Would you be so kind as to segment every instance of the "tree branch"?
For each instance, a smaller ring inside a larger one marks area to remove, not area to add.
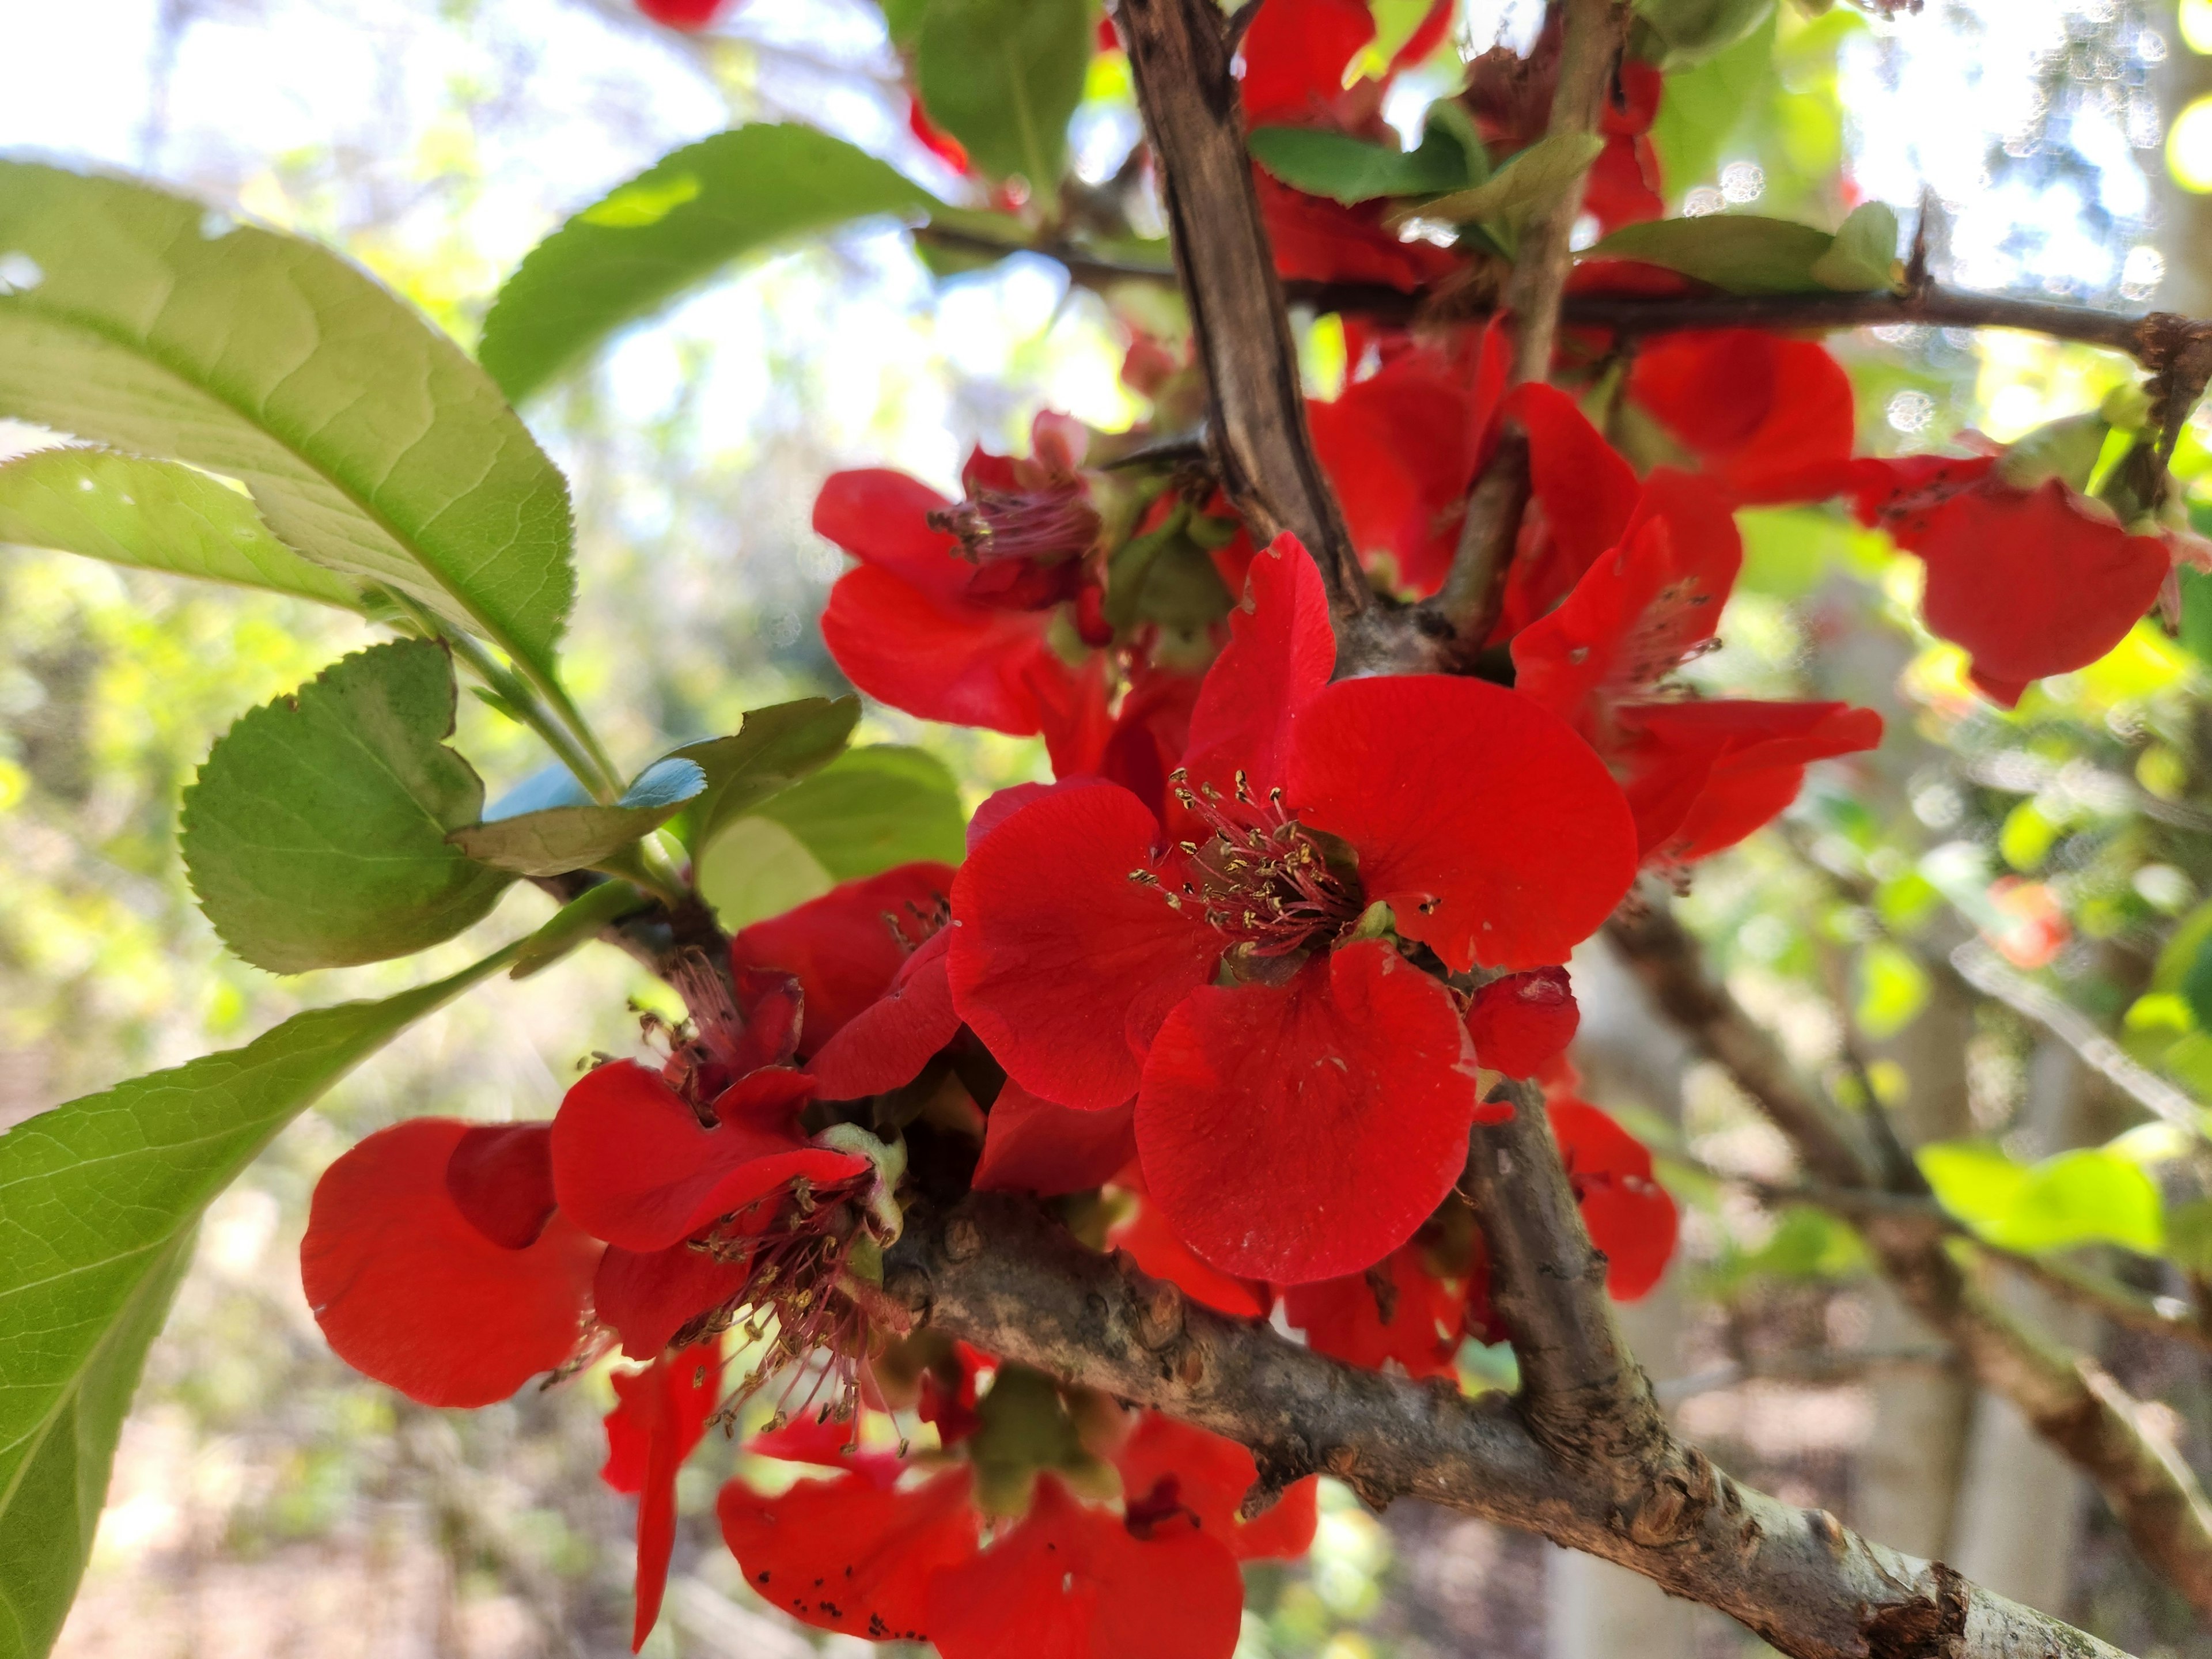
[[[1318,1470],[1336,1474],[1373,1504],[1414,1496],[1616,1561],[1683,1596],[1729,1613],[1792,1659],[2117,1659],[2117,1649],[1974,1586],[1953,1571],[1859,1538],[1824,1511],[1797,1510],[1736,1482],[1666,1432],[1643,1446],[1631,1490],[1556,1455],[1531,1431],[1514,1402],[1352,1368],[1289,1341],[1262,1323],[1235,1320],[1187,1301],[1173,1286],[1146,1279],[1125,1260],[1088,1251],[1032,1206],[1005,1194],[972,1194],[947,1211],[917,1203],[885,1264],[884,1296],[910,1316],[996,1353],[1228,1437],[1252,1448],[1267,1491]]]
[[[2010,1401],[2037,1431],[2094,1480],[2145,1560],[2208,1616],[2212,1616],[2212,1511],[2195,1476],[2169,1445],[2145,1429],[2142,1407],[2103,1370],[2054,1347],[1972,1283],[1947,1247],[1944,1222],[1893,1206],[1870,1201],[1856,1219],[1882,1274],[1929,1327],[1959,1349],[1978,1383]],[[1843,1162],[1849,1145],[1795,1080],[1775,1044],[1705,972],[1701,951],[1670,915],[1655,909],[1636,922],[1608,924],[1607,933],[1664,1014],[1784,1132],[1817,1180],[1875,1196],[1863,1163],[1854,1171]]]
[[[1287,531],[1304,544],[1328,585],[1333,611],[1347,618],[1366,611],[1372,598],[1341,512],[1314,451],[1283,295],[1259,208],[1231,64],[1233,49],[1223,15],[1211,0],[1117,0],[1114,17],[1129,59],[1137,96],[1156,157],[1174,255],[1214,405],[1209,431],[1222,485],[1260,544]]]

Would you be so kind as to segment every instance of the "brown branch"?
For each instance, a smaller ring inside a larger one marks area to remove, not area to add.
[[[1285,302],[1260,210],[1231,65],[1232,50],[1224,17],[1211,0],[1117,0],[1114,17],[1129,59],[1140,110],[1156,155],[1173,252],[1214,405],[1209,431],[1222,485],[1259,543],[1290,532],[1304,543],[1328,584],[1333,610],[1345,618],[1364,613],[1372,599],[1347,526],[1314,450]]]
[[[2095,1484],[2145,1560],[2204,1613],[2212,1617],[2212,1511],[2194,1474],[2172,1450],[2145,1426],[2142,1408],[2100,1369],[2053,1346],[1973,1284],[1947,1247],[1944,1220],[1906,1210],[1844,1161],[1850,1146],[1796,1082],[1773,1042],[1705,973],[1699,947],[1672,917],[1656,909],[1635,923],[1610,923],[1607,932],[1663,1013],[1783,1130],[1817,1181],[1867,1195],[1856,1220],[1883,1275],[1926,1324],[1960,1350],[1978,1384],[2008,1399],[2043,1437],[2077,1465]]]
[[[1335,1474],[1372,1504],[1416,1496],[1620,1563],[1677,1595],[1727,1612],[1793,1659],[2112,1659],[2116,1649],[1974,1586],[1954,1572],[1860,1538],[1825,1511],[1796,1509],[1736,1482],[1664,1431],[1644,1445],[1626,1484],[1559,1455],[1533,1433],[1515,1402],[1352,1368],[1287,1340],[1263,1323],[1229,1319],[1142,1275],[1124,1259],[1088,1251],[1033,1206],[1006,1194],[973,1194],[946,1212],[918,1204],[886,1262],[884,1295],[911,1316],[999,1354],[1231,1437],[1252,1449],[1268,1491],[1315,1471]]]

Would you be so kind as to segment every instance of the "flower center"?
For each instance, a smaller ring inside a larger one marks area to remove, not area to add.
[[[1093,550],[1103,524],[1080,478],[1035,489],[1012,492],[984,489],[951,507],[928,514],[930,526],[958,538],[963,556],[980,566],[1015,559],[1048,565],[1079,560]]]
[[[1231,939],[1234,949],[1247,957],[1277,959],[1328,943],[1358,919],[1363,906],[1357,878],[1331,863],[1321,840],[1284,805],[1281,789],[1271,789],[1265,802],[1253,798],[1245,773],[1237,773],[1234,799],[1224,799],[1211,784],[1191,789],[1184,769],[1178,768],[1168,780],[1176,799],[1212,832],[1206,842],[1182,841],[1188,878],[1164,896],[1178,911],[1194,904],[1208,925]],[[1135,872],[1133,878],[1156,884],[1150,872]]]

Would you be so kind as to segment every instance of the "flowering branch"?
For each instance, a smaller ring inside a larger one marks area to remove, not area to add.
[[[2009,1400],[2038,1431],[2094,1480],[2142,1555],[2203,1613],[2212,1613],[2212,1509],[2195,1477],[2174,1451],[2145,1430],[2142,1407],[2100,1368],[2052,1346],[1974,1285],[1947,1247],[1942,1221],[1896,1206],[1868,1203],[1853,1217],[1884,1276],[1929,1326],[1956,1346],[1978,1384]],[[1865,1165],[1793,1079],[1778,1048],[1705,971],[1697,943],[1668,913],[1655,909],[1634,923],[1609,925],[1607,933],[1664,1014],[1702,1054],[1717,1062],[1789,1138],[1814,1179],[1846,1192],[1874,1192]]]
[[[1236,1439],[1253,1449],[1262,1479],[1257,1500],[1315,1470],[1334,1474],[1373,1505],[1417,1496],[1626,1565],[1674,1594],[1727,1612],[1795,1659],[2111,1659],[2117,1649],[1975,1586],[1954,1571],[1862,1539],[1824,1510],[1801,1510],[1736,1482],[1673,1437],[1655,1411],[1640,1413],[1638,1437],[1563,1454],[1534,1429],[1522,1406],[1498,1393],[1476,1398],[1346,1365],[1285,1340],[1264,1323],[1226,1317],[1139,1273],[1123,1258],[1090,1252],[1033,1206],[1006,1195],[973,1194],[947,1210],[917,1204],[885,1262],[884,1296],[924,1322],[1005,1357]],[[1630,1364],[1633,1389],[1649,1400],[1649,1387]]]
[[[1347,618],[1366,611],[1372,599],[1343,516],[1314,450],[1283,295],[1259,209],[1231,64],[1234,48],[1224,15],[1208,0],[1118,0],[1115,15],[1154,152],[1176,260],[1215,410],[1208,435],[1222,485],[1260,544],[1289,532],[1304,544],[1324,576],[1333,611]]]

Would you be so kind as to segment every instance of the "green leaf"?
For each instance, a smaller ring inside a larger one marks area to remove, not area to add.
[[[839,883],[908,862],[926,859],[956,864],[964,856],[965,816],[957,786],[944,763],[921,750],[883,744],[848,751],[817,773],[759,805],[757,813],[785,827]]]
[[[306,559],[343,575],[391,586],[496,643],[548,680],[573,593],[570,513],[565,483],[489,378],[447,339],[359,270],[316,244],[232,222],[201,205],[134,182],[0,161],[0,243],[19,279],[0,290],[0,412],[137,454],[185,461],[244,483],[271,533]]]
[[[653,903],[653,898],[623,879],[610,879],[591,886],[565,905],[520,945],[508,977],[518,981],[530,977],[562,958],[621,917]]]
[[[71,552],[115,563],[273,591],[358,611],[362,603],[356,585],[299,556],[273,536],[247,495],[189,466],[87,447],[39,450],[0,466],[0,541]]]
[[[2005,447],[1995,469],[2008,485],[2028,491],[2050,478],[2059,478],[2075,492],[2086,490],[2112,428],[2100,413],[2088,412],[2062,417],[2034,428]]]
[[[1604,140],[1594,133],[1571,132],[1550,135],[1506,159],[1483,183],[1400,212],[1465,223],[1501,220],[1517,223],[1564,192],[1587,171],[1603,149]]]
[[[447,845],[447,831],[479,816],[483,787],[471,766],[443,741],[453,732],[456,693],[449,654],[433,641],[389,641],[343,659],[297,692],[246,714],[219,740],[184,799],[179,839],[189,877],[204,909],[226,943],[246,961],[281,974],[362,963],[406,954],[452,937],[485,915],[510,879]]]
[[[2165,1231],[2158,1189],[2137,1163],[2101,1147],[2067,1152],[2029,1166],[2016,1164],[1991,1145],[1961,1141],[1924,1146],[1915,1156],[1941,1203],[1990,1243],[2004,1249],[2034,1254],[2104,1241],[2149,1255],[2160,1251]]]
[[[1419,149],[1410,152],[1321,129],[1282,126],[1257,128],[1247,140],[1252,155],[1276,178],[1297,189],[1350,204],[1378,198],[1426,195],[1466,189],[1482,177],[1448,126],[1431,125]]]
[[[1774,11],[1775,0],[1636,0],[1634,9],[1639,25],[1637,53],[1669,72],[1697,66],[1744,40],[1766,22]]]
[[[1715,214],[1700,216],[1658,220],[1626,226],[1601,240],[1590,251],[1590,257],[1631,258],[1670,269],[1733,293],[1751,294],[1822,291],[1824,285],[1811,275],[1814,264],[1829,250],[1834,238],[1815,228],[1790,222],[1747,215]]]
[[[484,821],[455,830],[448,838],[473,859],[505,871],[532,877],[550,876],[602,864],[666,822],[707,788],[706,773],[692,760],[671,756],[646,769],[616,803],[605,805],[587,801],[539,805],[546,793],[531,784],[506,798]]]
[[[1093,46],[1094,11],[1088,0],[931,0],[915,39],[915,76],[921,100],[931,120],[963,143],[973,164],[994,178],[1024,177],[1036,194],[1050,200],[1058,188],[1069,120],[1081,99]]]
[[[2179,583],[2182,609],[2180,635],[2181,641],[2201,662],[2212,662],[2212,577],[2177,564],[2176,572]]]
[[[1863,947],[1856,962],[1854,1018],[1863,1032],[1879,1042],[1895,1035],[1914,1022],[1925,1005],[1929,988],[1928,975],[1912,954],[1888,942],[1877,941]]]
[[[677,150],[574,216],[530,252],[501,289],[486,319],[478,355],[484,368],[518,404],[586,358],[617,330],[655,313],[739,258],[859,219],[892,213],[918,217],[939,205],[930,193],[884,163],[816,128],[763,123],[738,127]]]
[[[706,790],[691,811],[693,845],[704,847],[718,831],[757,805],[829,763],[844,750],[860,712],[857,697],[808,698],[746,712],[737,733],[689,744],[672,752],[699,765],[706,776]]]
[[[1898,260],[1899,223],[1894,213],[1886,204],[1868,201],[1853,209],[1835,234],[1829,247],[1810,267],[1810,276],[1821,286],[1838,291],[1861,292],[1887,289],[1895,285]]]
[[[821,862],[792,831],[765,816],[741,817],[720,832],[696,859],[695,879],[700,892],[726,931],[734,932],[755,921],[778,915],[830,890],[836,883]]]
[[[447,979],[377,1003],[352,1003],[299,1014],[241,1049],[199,1059],[36,1115],[0,1137],[0,1352],[8,1356],[0,1395],[0,1655],[40,1656],[51,1646],[82,1570],[122,1415],[144,1353],[190,1253],[190,1234],[201,1212],[292,1118],[392,1036],[507,963],[510,949]]]

